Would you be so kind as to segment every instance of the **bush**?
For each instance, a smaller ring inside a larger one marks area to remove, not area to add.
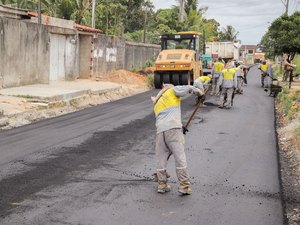
[[[278,98],[281,104],[282,108],[282,110],[284,114],[288,120],[293,120],[300,111],[300,91],[290,91],[289,89],[285,88],[283,88],[283,90],[280,94],[279,92]]]
[[[151,74],[147,74],[146,78],[147,86],[151,88],[155,87],[154,86],[154,74],[153,73]]]

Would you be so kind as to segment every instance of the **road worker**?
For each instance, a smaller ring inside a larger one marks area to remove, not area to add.
[[[270,70],[270,66],[269,65],[266,61],[265,59],[262,59],[261,63],[258,68],[259,69],[261,70],[261,87],[265,87],[265,83],[267,83],[268,78]]]
[[[283,81],[287,81],[289,77],[290,82],[291,81],[293,80],[293,72],[296,67],[296,65],[292,63],[291,56],[286,54],[284,54],[283,59],[284,73],[283,77]]]
[[[244,67],[245,66],[241,65],[236,68],[236,72],[235,74],[237,78],[237,86],[236,93],[241,94],[243,94],[244,77],[244,70],[243,72]]]
[[[227,68],[223,69],[223,70],[219,79],[219,85],[220,85],[222,89],[220,99],[219,108],[221,108],[225,107],[226,109],[230,109],[231,107],[233,96],[235,90],[237,86],[237,78],[235,74],[236,71],[231,64],[227,65]]]
[[[218,81],[221,73],[224,68],[224,64],[221,57],[219,57],[217,62],[214,63],[212,71],[212,86],[211,95],[215,95],[219,94],[219,90]]]
[[[194,86],[198,88],[203,92],[206,92],[204,91],[208,88],[210,81],[211,83],[212,77],[211,75],[204,75],[206,76],[201,76],[197,78],[194,82]]]
[[[180,98],[190,93],[200,96],[204,93],[199,89],[190,85],[180,86],[174,86],[170,84],[164,84],[162,89],[156,97],[151,97],[154,105],[154,111],[156,118],[156,126],[157,130],[155,151],[157,160],[157,176],[158,184],[157,193],[164,193],[170,191],[170,186],[167,182],[167,175],[166,170],[168,157],[171,152],[175,160],[176,172],[179,183],[179,194],[188,195],[192,193],[188,174],[186,157],[184,149],[184,142],[185,142],[182,130],[180,102],[181,102]]]

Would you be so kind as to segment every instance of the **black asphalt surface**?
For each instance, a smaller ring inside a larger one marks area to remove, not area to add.
[[[236,96],[232,110],[219,109],[215,105],[217,98],[209,98],[206,108],[199,110],[186,136],[186,150],[193,191],[192,196],[180,196],[177,191],[178,184],[176,179],[174,161],[172,157],[167,168],[171,175],[170,183],[172,187],[171,192],[163,195],[156,193],[156,184],[152,178],[155,168],[154,144],[155,140],[155,119],[152,113],[152,105],[149,98],[158,91],[152,91],[66,115],[7,131],[0,131],[0,224],[32,224],[113,225],[160,225],[164,224],[185,225],[197,224],[204,225],[276,225],[283,224],[283,216],[278,173],[278,166],[274,124],[274,99],[270,97],[260,88],[258,70],[252,67],[248,75],[249,85],[245,87],[244,94]],[[188,97],[182,102],[183,122],[187,120],[193,109],[194,97]]]

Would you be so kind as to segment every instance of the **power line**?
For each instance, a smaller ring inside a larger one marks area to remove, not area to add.
[[[294,0],[293,3],[292,5],[291,3],[291,7],[289,8],[291,8],[290,12],[293,13],[299,10],[298,9],[298,8],[300,4],[300,0]]]
[[[290,10],[291,8],[290,12],[292,13],[295,12],[297,5],[297,0],[293,0],[290,5]]]

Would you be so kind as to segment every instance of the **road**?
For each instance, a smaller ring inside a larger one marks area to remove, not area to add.
[[[163,195],[156,193],[156,184],[152,178],[155,168],[154,143],[155,139],[155,124],[150,97],[157,91],[151,91],[124,99],[90,108],[81,111],[14,129],[0,132],[0,224],[18,224],[33,225],[37,224],[128,225],[161,225],[165,224],[188,225],[194,224],[207,225],[275,225],[283,224],[283,214],[278,173],[278,166],[274,125],[274,99],[270,97],[260,88],[258,72],[257,68],[252,68],[248,75],[249,85],[245,87],[244,94],[236,97],[232,110],[219,109],[215,106],[216,98],[207,99],[209,105],[198,112],[186,136],[186,151],[191,178],[193,191],[191,196],[180,196],[177,192],[177,183],[173,159],[169,161],[168,170],[171,174],[170,183],[172,187],[171,192]],[[187,120],[193,108],[193,97],[182,100],[183,120]]]

